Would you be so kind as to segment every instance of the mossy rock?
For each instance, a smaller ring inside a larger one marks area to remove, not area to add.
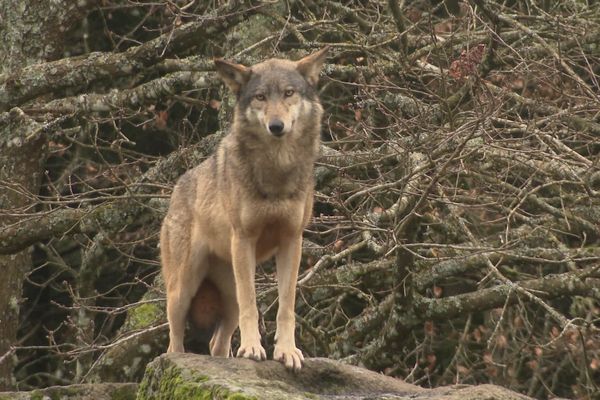
[[[245,359],[223,358],[205,356],[188,353],[173,353],[162,355],[149,364],[144,378],[139,388],[137,400],[233,399],[289,399],[293,400],[308,399],[354,399],[374,400],[393,399],[438,399],[473,400],[477,399],[498,400],[522,400],[530,398],[493,385],[471,386],[462,385],[435,389],[426,389],[361,368],[322,358],[306,359],[301,371],[297,373],[286,370],[281,363],[272,361],[257,362]]]
[[[65,386],[57,386],[26,392],[0,392],[0,400],[135,400],[138,385],[134,383],[103,383],[101,384],[81,384]]]

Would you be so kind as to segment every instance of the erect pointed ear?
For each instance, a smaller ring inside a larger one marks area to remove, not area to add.
[[[251,69],[243,65],[234,63],[220,59],[215,59],[214,61],[217,72],[221,78],[234,94],[239,95],[242,86],[248,82],[252,73]]]
[[[327,46],[322,49],[303,58],[297,61],[297,69],[305,78],[312,86],[316,86],[318,82],[319,78],[319,74],[321,70],[323,64],[326,59],[329,48],[329,46]]]

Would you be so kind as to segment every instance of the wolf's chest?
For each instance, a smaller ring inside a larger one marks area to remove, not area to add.
[[[279,200],[293,200],[294,198],[301,197],[307,186],[312,184],[309,179],[313,168],[312,164],[296,163],[284,166],[279,166],[276,168],[260,168],[253,172],[250,190],[254,191],[256,196],[270,201]]]
[[[303,211],[304,207],[298,202],[284,201],[286,202],[273,202],[262,204],[259,201],[242,208],[238,227],[234,227],[241,235],[255,240],[255,252],[257,261],[261,262],[273,256],[273,255],[282,242],[301,234],[303,226]]]
[[[295,232],[301,229],[304,211],[305,193],[304,196],[299,195],[293,198],[282,198],[275,200],[270,198],[258,199],[243,205],[241,212],[241,223],[244,229],[248,232],[252,232],[253,236],[257,236],[264,232],[276,231],[282,234]]]
[[[262,262],[272,257],[282,241],[289,237],[288,228],[285,226],[287,221],[276,221],[265,225],[259,235],[256,244],[256,257],[258,262]]]

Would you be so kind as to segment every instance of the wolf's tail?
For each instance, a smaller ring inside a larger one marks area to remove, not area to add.
[[[191,302],[189,313],[189,319],[197,330],[205,331],[212,330],[222,315],[223,311],[223,304],[220,292],[216,286],[208,279],[204,279]]]

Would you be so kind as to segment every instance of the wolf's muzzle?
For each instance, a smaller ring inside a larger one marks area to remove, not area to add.
[[[279,137],[283,135],[284,131],[284,126],[285,128],[284,122],[278,119],[274,119],[269,122],[268,126],[269,130],[274,136]]]

